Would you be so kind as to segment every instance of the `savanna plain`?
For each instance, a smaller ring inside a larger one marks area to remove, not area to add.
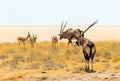
[[[87,72],[84,70],[85,64],[85,60],[82,52],[82,48],[80,47],[74,47],[70,45],[69,47],[67,44],[67,42],[61,41],[59,41],[57,46],[56,47],[52,46],[52,45],[51,41],[47,41],[49,40],[45,41],[39,41],[36,43],[35,44],[34,48],[32,48],[29,41],[26,41],[26,45],[25,46],[22,44],[19,46],[17,42],[10,43],[8,42],[0,43],[0,81],[120,81],[120,41],[118,40],[114,40],[94,41],[96,48],[96,52],[94,60],[94,71],[92,72]]]

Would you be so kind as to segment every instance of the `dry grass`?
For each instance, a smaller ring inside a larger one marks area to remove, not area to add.
[[[43,41],[45,42],[36,43],[35,45],[35,49],[31,48],[30,44],[28,42],[25,47],[24,45],[18,46],[18,44],[16,43],[8,43],[0,44],[0,62],[1,60],[0,67],[0,80],[2,79],[6,80],[11,78],[9,77],[13,77],[11,73],[10,75],[9,72],[12,72],[17,77],[21,77],[22,80],[24,76],[36,76],[41,75],[37,72],[42,73],[57,73],[56,75],[60,76],[59,73],[64,77],[64,72],[67,73],[85,73],[84,70],[84,58],[81,49],[81,47],[78,47],[74,48],[71,46],[68,47],[66,43],[65,42],[61,42],[59,43],[57,48],[53,48],[51,45],[51,42],[47,41]],[[118,41],[100,41],[95,43],[97,51],[97,52],[95,56],[94,63],[94,67],[95,71],[99,73],[100,72],[120,72],[120,42]],[[31,74],[32,70],[35,70],[36,73]],[[6,73],[6,76],[5,76],[1,74]],[[22,72],[17,72],[17,71],[21,71]],[[61,71],[62,69],[62,73]]]

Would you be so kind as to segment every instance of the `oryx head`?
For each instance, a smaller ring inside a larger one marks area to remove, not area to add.
[[[82,31],[80,36],[78,40],[77,38],[76,45],[79,46],[81,45],[81,41],[84,36],[84,33],[90,28],[98,22],[98,20],[97,20],[91,24],[86,30]]]
[[[64,31],[65,27],[66,27],[67,21],[66,22],[64,25],[63,27],[63,25],[64,21],[63,20],[61,26],[60,30],[60,34],[57,34],[61,37],[58,39],[62,40],[60,39],[64,38],[64,33],[63,35]]]

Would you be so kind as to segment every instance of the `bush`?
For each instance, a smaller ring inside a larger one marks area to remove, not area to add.
[[[9,57],[5,54],[1,54],[0,57],[0,59],[5,60],[3,59],[7,58]]]
[[[120,61],[120,57],[118,56],[114,56],[113,58],[113,62],[117,62]]]

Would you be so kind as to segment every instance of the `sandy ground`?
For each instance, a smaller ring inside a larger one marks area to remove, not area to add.
[[[120,81],[120,73],[116,72],[107,73],[105,72],[92,72],[88,73],[84,72],[76,73],[71,72],[62,70],[60,71],[61,70],[57,71],[59,70],[53,71],[54,70],[50,71],[42,71],[39,69],[35,70],[14,70],[4,71],[5,75],[4,76],[3,74],[4,78],[1,78],[0,81]],[[1,74],[0,76],[2,76]]]
[[[24,79],[27,81],[43,81],[41,80],[46,81],[119,81],[120,79],[120,74],[110,73],[109,74],[107,73],[102,74],[104,73],[92,73],[90,74],[84,74],[86,75],[78,74],[70,74],[65,76],[67,77],[61,78],[59,77],[50,79],[46,76],[42,77],[25,77]]]

